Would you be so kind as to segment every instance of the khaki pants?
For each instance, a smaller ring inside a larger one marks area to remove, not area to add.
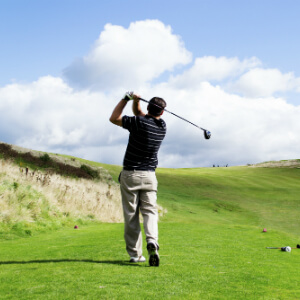
[[[126,244],[126,249],[130,257],[137,257],[142,255],[142,236],[139,218],[139,211],[142,214],[145,234],[147,243],[152,242],[158,245],[158,216],[156,200],[157,200],[157,181],[155,172],[147,171],[128,171],[122,170],[120,178],[122,201],[124,216],[124,236]]]

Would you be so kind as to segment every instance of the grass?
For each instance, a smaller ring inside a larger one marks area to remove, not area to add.
[[[262,299],[296,299],[299,292],[297,282],[300,251],[294,250],[290,253],[282,252],[278,250],[266,250],[264,246],[290,242],[290,238],[277,232],[263,234],[255,228],[246,226],[225,226],[196,224],[160,223],[161,264],[159,268],[150,267],[146,264],[129,264],[122,236],[123,224],[103,224],[53,232],[46,235],[2,243],[1,248],[0,269],[1,267],[0,282],[1,286],[0,297],[6,299],[146,299],[155,297],[157,299]]]
[[[157,268],[149,267],[147,263],[129,264],[123,237],[123,224],[100,223],[81,226],[76,230],[71,227],[30,237],[12,240],[0,241],[0,298],[7,299],[194,299],[295,299],[299,297],[300,288],[298,287],[300,250],[294,248],[291,253],[266,249],[266,247],[296,246],[299,242],[300,223],[299,218],[300,200],[299,169],[273,168],[231,167],[227,168],[172,169],[158,169],[157,174],[159,182],[159,203],[169,211],[159,222],[161,266]],[[108,169],[115,181],[120,170],[119,166],[101,165]],[[262,233],[262,228],[267,228],[267,233]]]

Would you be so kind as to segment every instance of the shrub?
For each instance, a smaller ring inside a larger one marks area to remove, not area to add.
[[[46,153],[42,156],[40,156],[40,159],[45,163],[52,161],[51,160],[50,156]]]
[[[98,171],[86,165],[81,165],[80,169],[87,173],[89,175],[93,178],[95,179],[99,179],[100,178],[99,175]]]

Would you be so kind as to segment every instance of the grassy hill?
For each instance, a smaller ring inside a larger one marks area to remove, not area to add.
[[[296,246],[299,242],[300,224],[299,216],[300,210],[300,172],[299,159],[292,162],[272,162],[251,166],[220,168],[170,169],[158,168],[157,173],[159,184],[158,197],[159,203],[167,211],[161,219],[159,225],[161,264],[159,268],[152,268],[145,264],[129,264],[123,237],[123,225],[116,223],[87,224],[76,230],[70,227],[25,239],[0,240],[0,281],[1,285],[0,298],[7,299],[163,299],[298,299],[300,290],[298,286],[300,249],[293,249],[291,253],[266,249],[268,247]],[[83,163],[108,170],[115,182],[122,167],[78,160]],[[268,232],[261,232],[265,227]]]
[[[277,230],[281,230],[289,234],[300,235],[300,160],[292,160],[277,162],[265,162],[260,164],[248,166],[209,168],[179,169],[168,169],[160,168],[156,171],[159,183],[158,202],[169,211],[161,221],[165,222],[179,221],[187,223],[196,222],[222,224],[238,224],[255,226],[259,229],[267,228]],[[95,163],[107,169],[115,181],[122,167]]]
[[[0,238],[10,239],[19,236],[29,236],[43,232],[64,227],[84,224],[96,221],[109,222],[121,222],[123,218],[119,188],[106,170],[100,167],[94,167],[77,159],[68,159],[58,155],[40,152],[0,143]]]
[[[229,168],[215,168],[184,170],[160,170],[158,174],[160,181],[161,202],[168,208],[169,216],[173,215],[176,220],[207,223],[207,222],[240,224],[257,226],[259,228],[265,228],[282,230],[288,233],[299,235],[300,231],[300,221],[299,217],[300,201],[300,187],[299,183],[300,175],[300,169],[292,168],[261,168],[239,167],[233,167]]]

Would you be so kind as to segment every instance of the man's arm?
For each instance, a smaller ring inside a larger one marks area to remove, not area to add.
[[[122,99],[117,105],[113,111],[111,116],[109,120],[114,124],[122,127],[122,113],[127,103],[128,102],[124,99]]]
[[[135,116],[145,116],[145,114],[142,110],[140,104],[139,95],[137,95],[133,94],[133,100],[132,109]]]
[[[122,127],[122,114],[125,107],[128,101],[123,98],[117,105],[113,111],[111,116],[109,120],[114,124]],[[135,116],[145,116],[145,112],[144,114],[143,112],[140,105],[139,95],[134,94],[130,94],[132,95],[133,102],[132,109]]]

